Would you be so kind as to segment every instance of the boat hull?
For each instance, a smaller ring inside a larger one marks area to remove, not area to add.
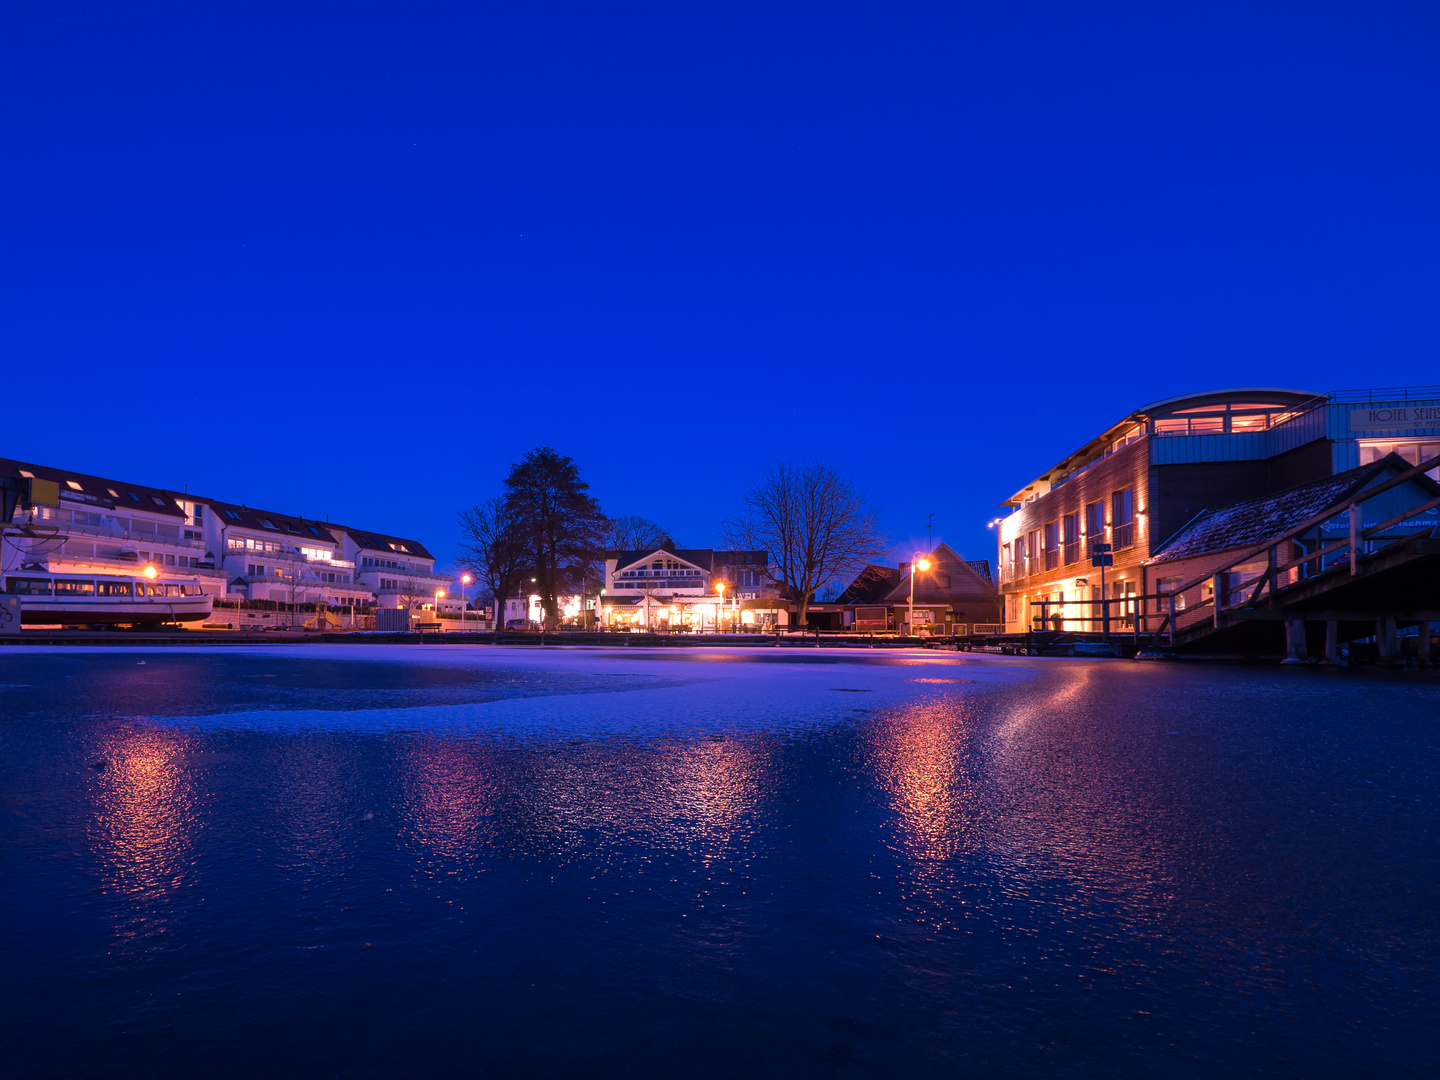
[[[212,598],[208,596],[144,599],[74,599],[62,597],[27,597],[22,597],[21,614],[22,625],[73,625],[77,624],[152,625],[167,623],[193,623],[206,621],[212,613]]]

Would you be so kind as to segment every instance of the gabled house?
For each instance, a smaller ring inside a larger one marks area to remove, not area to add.
[[[660,547],[650,551],[624,551],[612,553],[605,563],[605,582],[601,602],[601,625],[616,627],[631,626],[651,628],[683,626],[698,631],[731,628],[759,628],[787,621],[768,570],[768,553],[761,551],[725,551]]]
[[[992,626],[1000,621],[1000,597],[989,577],[988,561],[966,561],[943,542],[925,557],[929,569],[913,571],[910,562],[902,562],[897,569],[869,564],[832,603],[816,605],[815,624],[835,629],[946,635],[970,633],[975,625]],[[910,621],[912,576],[913,580],[913,625]]]

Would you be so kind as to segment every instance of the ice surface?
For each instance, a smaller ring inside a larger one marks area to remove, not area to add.
[[[521,692],[503,699],[454,704],[389,707],[378,701],[353,708],[272,708],[189,715],[144,717],[150,722],[185,728],[273,731],[283,730],[490,733],[524,736],[567,734],[586,736],[670,734],[751,730],[829,722],[869,710],[961,691],[986,682],[1028,678],[1029,671],[975,656],[919,650],[700,648],[598,648],[471,646],[299,645],[226,649],[223,655],[454,668],[520,675],[564,677],[565,685]],[[134,650],[169,655],[213,655],[214,649]],[[115,648],[66,650],[66,656],[84,651],[113,656]]]

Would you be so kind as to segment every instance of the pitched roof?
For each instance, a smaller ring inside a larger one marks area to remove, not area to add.
[[[331,526],[331,528],[346,532],[360,548],[386,553],[409,555],[433,561],[434,557],[418,540],[393,536],[368,530],[360,530],[346,526]]]
[[[184,519],[185,513],[177,504],[173,494],[163,489],[103,478],[78,472],[0,458],[0,475],[16,478],[28,473],[30,477],[56,483],[65,502],[77,505],[88,505],[134,511],[138,510]]]
[[[616,571],[625,569],[658,556],[668,556],[713,573],[718,567],[739,565],[765,567],[768,563],[768,553],[764,551],[730,551],[710,549],[685,549],[662,546],[647,550],[610,552],[608,556],[616,558]]]
[[[190,496],[193,501],[208,506],[223,527],[241,527],[287,537],[295,542],[316,541],[335,544],[339,540],[334,534],[330,525],[298,517],[197,496]]]
[[[920,572],[915,578],[914,596],[917,603],[952,603],[972,601],[993,604],[998,603],[998,594],[994,586],[977,572],[974,567],[942,542],[928,555],[932,565],[929,570]],[[884,598],[887,603],[907,602],[910,594],[910,574],[906,573]]]
[[[1308,519],[1382,481],[1386,476],[1409,468],[1410,464],[1393,452],[1377,462],[1259,498],[1248,500],[1214,511],[1203,511],[1158,548],[1149,564],[1160,564],[1200,555],[1259,545]],[[1440,494],[1440,486],[1421,474],[1412,482]]]
[[[859,604],[864,605],[880,603],[890,592],[900,580],[902,576],[900,569],[871,564],[867,564],[850,585],[837,596],[834,604]]]
[[[683,549],[661,546],[649,550],[621,551],[612,553],[617,562],[616,570],[621,570],[658,556],[667,556],[689,563],[694,566],[709,571],[712,567],[712,557],[714,553],[711,549]]]

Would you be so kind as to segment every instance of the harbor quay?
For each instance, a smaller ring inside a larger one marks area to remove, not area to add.
[[[1328,392],[1259,388],[1206,391],[1148,404],[1126,414],[1002,501],[994,519],[995,557],[969,558],[941,542],[890,565],[863,564],[834,596],[798,595],[775,555],[765,550],[683,548],[665,537],[638,548],[593,551],[594,572],[580,571],[548,622],[534,577],[518,572],[500,594],[486,596],[461,566],[445,570],[421,540],[34,464],[1,459],[0,638],[92,641],[103,626],[154,633],[182,629],[234,641],[356,634],[527,634],[547,629],[578,645],[618,632],[703,642],[711,635],[826,638],[851,644],[910,643],[1005,654],[1265,658],[1297,663],[1430,664],[1440,653],[1440,388],[1423,386]]]

